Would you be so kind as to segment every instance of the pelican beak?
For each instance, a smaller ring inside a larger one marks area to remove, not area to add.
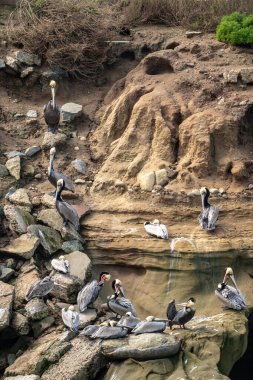
[[[187,306],[187,302],[182,302],[184,303],[176,303],[177,307],[178,306],[186,307]]]
[[[234,275],[231,275],[230,277],[235,286],[236,290],[238,291],[237,285],[235,280]]]
[[[119,289],[122,296],[123,297],[125,298],[125,295],[124,290],[122,286],[120,286]]]
[[[228,280],[228,276],[226,273],[223,280],[224,285],[225,284],[226,284]]]
[[[109,274],[105,276],[105,280],[108,281],[110,280],[111,276],[110,274]]]
[[[53,105],[53,109],[55,109],[55,87],[51,87],[52,99]]]

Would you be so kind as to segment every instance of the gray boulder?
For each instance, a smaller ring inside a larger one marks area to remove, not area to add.
[[[86,172],[86,164],[84,160],[78,159],[76,159],[71,162],[71,163],[74,168],[75,168],[78,173],[85,174]]]
[[[65,255],[66,260],[68,260],[70,265],[70,275],[78,277],[81,281],[87,280],[90,277],[92,268],[91,261],[87,255],[83,252],[77,251],[75,251]]]
[[[42,148],[45,149],[49,149],[55,146],[63,144],[67,141],[67,135],[63,134],[65,133],[60,133],[54,134],[50,132],[45,132],[43,141],[42,142]]]
[[[0,177],[5,177],[9,175],[9,172],[5,166],[0,164]]]
[[[83,106],[75,103],[70,102],[72,103],[68,103],[64,104],[61,108],[61,110],[63,117],[63,121],[68,122],[72,122],[73,120],[83,114]]]
[[[16,312],[14,312],[13,315],[11,322],[11,326],[14,331],[19,335],[26,335],[29,333],[30,329],[29,321],[28,320],[25,316],[20,313]]]
[[[12,278],[15,273],[15,271],[14,270],[3,265],[0,265],[0,280],[6,282],[7,282]]]
[[[83,251],[83,246],[80,241],[76,240],[71,240],[69,241],[65,241],[62,245],[62,250],[66,253],[70,253],[76,251]]]
[[[36,146],[37,145],[27,148],[25,152],[26,156],[30,157],[34,155],[40,151],[41,150],[40,146]]]
[[[4,208],[4,212],[5,216],[9,223],[9,227],[11,231],[21,234],[26,233],[28,225],[36,223],[34,219],[30,213],[12,205],[5,205]]]
[[[36,65],[39,66],[41,65],[41,59],[38,55],[29,53],[22,50],[17,50],[19,51],[14,52],[14,56],[18,64],[24,64],[28,66]]]
[[[154,333],[149,334],[131,335],[129,337],[118,340],[113,340],[103,341],[102,346],[102,351],[105,356],[111,360],[120,360],[124,359],[131,358],[138,360],[148,360],[166,358],[174,355],[178,353],[180,349],[181,342],[173,336],[164,333],[160,334]]]
[[[52,277],[54,281],[54,286],[50,294],[59,299],[72,304],[76,302],[78,292],[79,292],[81,288],[83,283],[79,278],[72,276],[59,273],[55,273]]]
[[[31,209],[32,208],[32,204],[29,197],[27,190],[24,188],[18,188],[14,193],[9,196],[9,201],[15,205],[24,206]]]
[[[62,241],[59,233],[53,229],[49,227],[40,225],[30,225],[27,229],[28,233],[40,239],[40,243],[43,247],[46,252],[50,255],[61,249]]]
[[[36,236],[32,236],[28,234],[24,234],[19,237],[20,238],[14,239],[6,246],[2,248],[0,248],[0,252],[6,254],[10,254],[21,257],[22,258],[27,260],[31,258],[32,257],[40,242],[40,241]]]
[[[32,320],[40,320],[47,317],[49,314],[49,309],[47,305],[41,300],[37,298],[34,298],[27,303],[25,307],[27,314]]]

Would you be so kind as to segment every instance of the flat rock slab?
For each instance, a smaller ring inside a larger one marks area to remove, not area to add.
[[[91,261],[87,255],[83,252],[77,251],[75,251],[65,255],[66,260],[68,260],[70,265],[70,275],[76,276],[77,277],[82,281],[86,280],[89,276],[91,273]]]
[[[102,342],[102,351],[105,356],[110,359],[115,360],[119,360],[131,358],[139,360],[148,360],[166,358],[174,355],[180,351],[181,342],[171,335],[165,334],[149,333],[151,334],[141,334],[136,336],[130,335],[129,337],[117,340],[108,340]]]
[[[54,365],[50,366],[44,373],[41,378],[41,380],[50,380],[54,379],[69,380],[77,380],[94,379],[96,375],[105,365],[106,361],[101,352],[100,346],[96,342],[92,342],[85,338],[76,337],[71,342],[72,347],[65,355],[60,358],[59,362]]]
[[[40,146],[33,146],[28,148],[27,148],[25,152],[26,156],[30,157],[34,155],[40,151],[41,150]]]
[[[21,257],[22,258],[27,260],[31,258],[32,257],[40,242],[40,240],[36,236],[32,236],[28,234],[24,234],[19,237],[19,238],[12,240],[10,244],[0,249],[1,254],[2,253],[9,254]]]
[[[56,362],[60,357],[70,349],[71,345],[67,342],[61,342],[58,338],[60,333],[52,332],[36,340],[29,349],[25,351],[22,355],[18,357],[12,365],[6,368],[5,372],[5,376],[28,375],[38,375],[42,374],[45,369],[51,364]],[[55,379],[59,379],[59,376],[55,376]]]
[[[39,238],[40,242],[46,252],[50,255],[57,251],[62,248],[61,247],[62,243],[61,238],[59,233],[53,229],[49,227],[40,225],[30,225],[27,230],[30,234],[38,238]]]
[[[0,282],[0,331],[4,329],[9,326],[11,318],[13,300],[14,298],[14,287],[1,281]]]

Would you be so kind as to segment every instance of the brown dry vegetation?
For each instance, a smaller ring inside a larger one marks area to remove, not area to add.
[[[106,61],[108,44],[105,42],[110,39],[111,35],[122,26],[130,27],[136,25],[148,23],[160,23],[170,26],[180,26],[197,29],[213,31],[223,15],[228,14],[234,11],[252,12],[253,7],[248,0],[117,0],[20,0],[18,7],[10,18],[7,29],[9,40],[13,42],[22,44],[27,51],[39,53],[50,66],[58,66],[70,73],[86,77],[96,76]]]

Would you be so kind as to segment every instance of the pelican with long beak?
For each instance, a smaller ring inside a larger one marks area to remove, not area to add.
[[[196,311],[193,307],[194,306],[196,302],[195,298],[191,297],[192,298],[189,298],[187,302],[183,303],[178,303],[176,304],[175,300],[170,301],[167,310],[167,317],[169,321],[170,330],[171,329],[173,325],[179,325],[181,329],[183,327],[185,330],[185,324],[191,320],[194,316]],[[180,306],[184,306],[181,309],[177,310],[176,305]]]
[[[62,319],[65,325],[70,328],[71,331],[76,332],[78,331],[79,323],[80,325],[79,313],[75,311],[75,309],[73,305],[70,305],[68,309],[64,308],[62,310]]]
[[[100,323],[102,324],[96,325],[89,325],[87,326],[81,331],[80,336],[84,336],[89,337],[95,333],[100,327],[104,326],[108,326],[110,325],[110,321],[109,320],[107,321]]]
[[[222,283],[218,284],[216,291],[215,289],[215,294],[222,303],[228,308],[236,310],[243,310],[247,308],[246,304],[245,299],[241,292],[238,288],[235,279],[232,268],[228,267],[225,272],[224,278]],[[229,280],[230,278],[236,287],[231,286],[227,284]]]
[[[68,177],[54,170],[53,165],[56,153],[56,148],[54,147],[53,146],[50,150],[50,159],[48,169],[48,179],[51,184],[56,188],[57,186],[57,182],[59,179],[63,179],[64,181],[64,186],[63,190],[68,190],[74,193],[75,192],[75,188],[73,183],[71,179]],[[55,195],[55,193],[52,194]]]
[[[117,324],[117,326],[124,327],[128,329],[130,331],[134,329],[137,325],[137,324],[141,322],[141,321],[138,317],[134,317],[131,312],[128,312],[123,316],[122,317]]]
[[[136,335],[146,333],[162,333],[168,326],[168,321],[164,320],[161,320],[157,319],[153,316],[149,316],[143,321],[142,321],[136,325],[136,326],[132,331],[132,333]]]
[[[218,218],[219,213],[219,209],[216,207],[211,205],[208,201],[209,195],[210,197],[210,192],[208,188],[204,187],[200,189],[201,198],[202,202],[202,212],[198,215],[198,220],[202,229],[210,231],[215,229],[215,224]]]
[[[102,272],[99,277],[99,281],[95,280],[87,284],[82,288],[78,294],[77,301],[79,308],[80,312],[81,312],[85,311],[88,307],[89,306],[93,304],[98,297],[98,296],[104,285],[105,281],[109,281],[111,276],[108,272]]]
[[[117,279],[112,282],[112,287],[114,291],[114,295],[108,297],[107,302],[108,308],[115,313],[116,313],[116,317],[119,315],[124,316],[127,312],[131,312],[134,317],[137,317],[136,311],[130,300],[126,298],[125,297],[124,289],[123,289],[121,281]]]
[[[166,227],[164,224],[160,224],[159,220],[157,219],[156,219],[152,222],[147,222],[149,221],[144,222],[144,227],[147,233],[152,236],[156,236],[155,237],[167,240],[168,238],[168,232]]]
[[[44,115],[45,121],[48,126],[48,131],[54,133],[56,133],[57,129],[60,119],[60,107],[56,104],[55,97],[56,82],[53,80],[51,80],[49,85],[51,89],[51,95],[52,99],[45,105],[44,106],[43,111],[44,109]]]
[[[77,212],[76,209],[66,202],[61,198],[61,193],[65,185],[65,183],[63,179],[59,179],[57,182],[57,186],[55,198],[55,202],[56,208],[59,213],[63,219],[64,223],[65,226],[69,223],[74,226],[74,227],[78,232],[79,228],[79,217]]]
[[[41,280],[39,280],[32,284],[25,298],[27,300],[25,301],[30,301],[31,299],[36,297],[41,298],[42,298],[46,295],[52,290],[54,286],[54,282],[50,276],[46,276]]]

